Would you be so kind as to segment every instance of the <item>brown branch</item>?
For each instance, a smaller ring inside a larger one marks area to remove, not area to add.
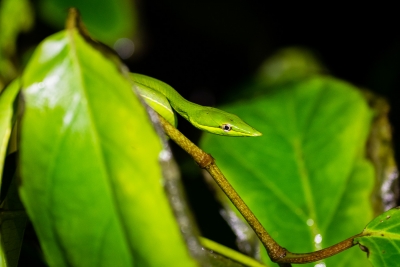
[[[269,255],[273,261],[277,261],[282,258],[286,256],[286,249],[282,248],[268,233],[259,221],[241,198],[224,176],[218,167],[215,163],[209,165],[205,168],[224,192],[253,229],[266,249]]]
[[[276,261],[286,256],[286,249],[280,247],[272,237],[268,233],[245,203],[224,176],[215,163],[214,159],[210,155],[206,153],[189,140],[174,127],[166,121],[163,117],[159,116],[160,121],[163,128],[167,135],[183,149],[190,154],[197,164],[202,168],[206,169],[242,215],[253,229],[263,244],[272,260]]]
[[[309,253],[293,253],[280,246],[268,233],[255,216],[228,181],[219,169],[211,155],[207,154],[188,139],[175,128],[166,121],[163,117],[159,116],[159,119],[164,130],[169,137],[190,155],[200,167],[206,169],[227,196],[242,215],[255,232],[267,251],[269,257],[281,267],[290,267],[292,263],[300,264],[318,261],[334,255],[354,246],[354,239],[360,235],[356,235],[330,247],[317,251]]]
[[[330,257],[339,253],[356,245],[356,243],[354,243],[354,239],[362,235],[363,234],[359,234],[345,240],[330,247],[313,252],[309,253],[292,253],[288,251],[285,257],[278,260],[277,263],[295,263],[300,264],[313,262],[321,260]]]

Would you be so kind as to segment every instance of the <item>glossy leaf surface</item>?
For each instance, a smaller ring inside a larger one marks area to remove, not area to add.
[[[372,209],[369,201],[374,177],[373,167],[364,157],[364,149],[372,114],[361,94],[351,85],[335,79],[326,77],[316,77],[283,85],[255,100],[241,103],[224,109],[240,116],[247,122],[261,132],[263,136],[255,138],[223,138],[206,134],[202,141],[202,147],[213,156],[225,175],[264,226],[279,243],[293,253],[309,252],[332,245],[360,232],[372,216]],[[323,261],[326,266],[366,266],[367,260],[359,251],[352,249]],[[263,251],[262,257],[267,263],[267,254]],[[315,266],[315,262],[304,266]]]
[[[121,75],[117,66],[85,40],[76,29],[70,29],[51,36],[41,43],[32,57],[23,75],[24,112],[20,137],[20,149],[21,197],[38,235],[47,260],[50,266],[194,266],[194,262],[190,257],[164,192],[158,157],[162,147],[143,107],[134,94],[131,83]]]
[[[400,261],[400,208],[398,207],[386,212],[377,217],[368,224],[363,232],[361,237],[355,239],[355,242],[358,242],[367,252],[368,257],[374,267],[394,266],[398,266]]]

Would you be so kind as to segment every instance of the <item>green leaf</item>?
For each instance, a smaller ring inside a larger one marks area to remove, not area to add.
[[[5,90],[3,90],[0,95],[0,177],[2,176],[3,172],[4,161],[6,154],[8,143],[13,125],[13,118],[15,113],[14,108],[14,101],[16,96],[19,91],[20,87],[20,83],[19,79],[15,79]],[[0,179],[0,186],[2,184]]]
[[[368,258],[374,267],[387,266],[398,266],[400,261],[400,207],[396,207],[378,216],[367,225],[360,237],[356,238],[355,242],[359,243],[362,249],[367,252]]]
[[[364,149],[369,129],[372,114],[360,92],[350,84],[328,77],[315,77],[277,87],[266,95],[258,99],[223,108],[238,115],[264,135],[256,138],[225,138],[206,134],[202,140],[201,146],[214,157],[224,174],[265,227],[280,244],[292,252],[309,252],[335,244],[359,232],[372,217],[372,209],[369,201],[374,179],[374,171],[372,165],[364,157]],[[367,259],[357,250],[350,250],[323,261],[328,266],[366,266]],[[262,257],[268,262],[266,254],[263,250]]]
[[[324,68],[313,53],[312,51],[299,47],[288,47],[279,50],[270,57],[269,57],[262,63],[256,76],[256,80],[264,85],[264,89],[267,87],[275,86],[279,84],[291,82],[309,77],[311,77],[324,72]]]
[[[16,43],[19,33],[29,30],[33,24],[33,19],[32,8],[28,0],[3,0],[0,4],[0,51],[4,52],[10,56],[15,54],[16,50]]]
[[[21,177],[20,195],[37,232],[49,266],[195,266],[194,260],[190,257],[164,191],[158,156],[162,148],[161,143],[143,107],[133,92],[131,83],[120,74],[119,68],[80,36],[77,29],[60,32],[48,38],[38,46],[23,75],[23,94],[25,105],[20,136],[20,169]]]
[[[59,28],[63,28],[68,8],[73,7],[77,8],[81,14],[89,31],[95,37],[103,42],[111,45],[120,38],[131,38],[135,36],[137,29],[137,19],[136,8],[133,1],[121,0],[87,0],[83,1],[77,0],[42,0],[39,2],[40,12],[41,16],[49,23],[54,25]]]

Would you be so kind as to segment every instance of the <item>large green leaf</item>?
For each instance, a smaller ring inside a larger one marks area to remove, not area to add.
[[[367,253],[369,259],[374,267],[398,266],[400,262],[400,207],[397,207],[386,212],[377,217],[368,224],[360,237],[356,238],[354,242],[358,242]]]
[[[23,75],[23,96],[25,104],[20,136],[20,170],[21,178],[20,195],[37,232],[48,263],[52,266],[193,266],[195,262],[190,257],[164,192],[158,157],[162,147],[143,107],[133,93],[131,84],[120,73],[118,67],[92,46],[75,29],[60,32],[48,38],[38,46]]]
[[[205,134],[201,146],[213,155],[217,163],[234,187],[265,227],[280,244],[293,252],[309,252],[332,245],[360,232],[373,215],[369,199],[374,178],[373,166],[364,158],[364,150],[372,114],[361,94],[351,85],[329,77],[315,77],[280,86],[266,95],[255,100],[228,107],[225,109],[241,116],[251,125],[263,133],[262,137],[233,139]],[[366,266],[367,261],[360,251],[353,249],[323,261],[328,266]],[[266,252],[261,255],[267,261]]]

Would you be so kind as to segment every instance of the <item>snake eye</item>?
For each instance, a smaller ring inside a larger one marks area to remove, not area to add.
[[[224,130],[222,131],[229,132],[232,128],[233,127],[229,124],[224,124],[220,127]]]

